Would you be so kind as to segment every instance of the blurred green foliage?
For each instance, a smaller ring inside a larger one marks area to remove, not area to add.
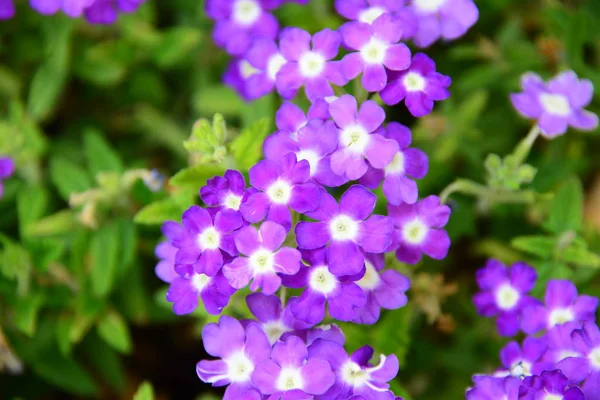
[[[182,211],[197,201],[197,190],[207,179],[233,166],[246,170],[259,159],[262,139],[272,131],[279,100],[273,95],[247,105],[220,82],[228,57],[211,43],[211,27],[198,0],[154,0],[109,27],[92,26],[60,16],[41,17],[20,1],[17,18],[0,24],[0,153],[13,155],[18,165],[17,177],[7,182],[0,208],[0,342],[0,389],[6,398],[130,398],[143,399],[213,397],[195,376],[194,363],[203,356],[198,329],[211,318],[199,309],[191,318],[174,318],[164,298],[165,288],[153,275],[153,249],[159,238],[158,224],[167,219],[178,219]],[[555,195],[523,204],[491,203],[463,195],[452,194],[453,217],[448,227],[454,243],[449,257],[440,263],[427,260],[414,268],[393,264],[415,279],[408,307],[384,314],[375,329],[344,324],[350,351],[367,343],[382,352],[399,354],[401,373],[393,388],[408,399],[461,399],[473,373],[493,370],[498,364],[497,350],[503,345],[492,322],[477,318],[470,300],[474,290],[473,272],[490,256],[509,263],[523,258],[534,265],[542,277],[535,293],[540,294],[547,279],[561,277],[574,279],[586,293],[599,295],[600,207],[600,135],[573,131],[552,141],[538,140],[525,166],[511,164],[507,156],[528,131],[528,123],[511,108],[507,94],[518,90],[520,74],[532,70],[547,78],[564,69],[573,69],[600,88],[600,7],[599,1],[517,0],[480,0],[481,21],[464,38],[427,49],[442,72],[453,77],[452,97],[436,107],[434,114],[416,121],[400,106],[389,109],[388,118],[412,126],[416,144],[430,155],[430,173],[420,184],[421,195],[436,194],[458,177],[513,190],[521,188]],[[294,25],[313,31],[341,25],[328,0],[312,0],[309,6],[287,5],[276,12],[283,26]],[[147,188],[154,168],[171,178],[167,186],[155,192]],[[240,295],[226,311],[239,316],[248,315]],[[600,112],[598,95],[591,109]]]

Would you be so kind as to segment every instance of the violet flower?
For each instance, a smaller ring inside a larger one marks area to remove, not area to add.
[[[345,56],[342,61],[342,70],[346,79],[352,80],[362,73],[362,85],[369,92],[378,92],[385,88],[388,81],[387,71],[401,71],[407,69],[411,64],[411,51],[404,43],[399,42],[402,36],[402,25],[400,20],[391,14],[383,14],[371,24],[360,22],[350,22],[339,27],[343,38],[344,45],[348,48],[355,51]]]
[[[275,121],[279,132],[284,132],[292,139],[297,140],[299,130],[305,126],[311,121],[315,119],[319,119],[323,121],[330,118],[328,115],[323,115],[322,111],[318,108],[322,107],[322,103],[320,103],[315,107],[316,103],[311,106],[306,115],[300,107],[293,103],[285,101],[277,111]]]
[[[249,95],[247,85],[250,78],[255,75],[260,73],[260,71],[254,67],[245,59],[234,59],[228,65],[223,76],[223,83],[237,92],[244,100],[249,101],[253,100],[251,96]]]
[[[388,13],[395,13],[399,11],[403,8],[403,1],[393,0],[335,0],[335,8],[338,13],[348,20],[357,21],[364,23],[371,24],[381,16]]]
[[[592,322],[588,321],[583,323],[583,328],[573,331],[571,335],[575,349],[580,355],[575,357],[568,358],[563,361],[560,366],[563,373],[572,381],[580,381],[586,379],[582,389],[587,399],[600,398],[600,331],[597,325]]]
[[[519,388],[521,384],[521,380],[512,376],[506,377],[495,377],[484,375],[477,375],[473,377],[474,386],[467,391],[466,396],[466,400],[496,400],[500,399],[513,400],[517,400],[519,395]]]
[[[544,338],[526,337],[521,347],[516,341],[510,342],[501,350],[500,355],[501,360],[509,375],[518,378],[522,379],[533,374],[535,366],[540,360],[547,348],[546,340]]]
[[[77,18],[85,15],[86,19],[91,23],[98,24],[111,24],[117,19],[119,11],[127,13],[135,11],[145,0],[44,0],[30,0],[30,6],[42,14],[49,15],[62,11],[68,16],[72,18]]]
[[[298,245],[301,249],[314,250],[329,244],[327,248],[327,257],[329,265],[329,271],[336,276],[355,275],[361,272],[364,268],[364,252],[375,253],[382,253],[388,248],[392,241],[392,224],[389,218],[378,215],[372,215],[376,202],[376,196],[360,185],[352,185],[341,197],[339,206],[334,198],[326,192],[322,193],[320,206],[316,211],[305,214],[319,222],[299,222],[296,226],[295,231]]]
[[[246,184],[243,176],[238,170],[227,170],[223,177],[216,176],[208,180],[205,186],[200,189],[200,196],[202,200],[207,206],[217,208],[217,210],[225,210],[238,211],[242,203],[246,201],[248,196],[252,191],[246,189]]]
[[[14,5],[13,0],[2,0],[4,1],[0,1],[0,20],[4,20],[12,18],[15,14],[16,10]]]
[[[447,99],[450,95],[448,88],[451,83],[451,78],[436,72],[436,66],[434,61],[426,55],[422,53],[418,53],[413,56],[412,62],[409,68],[401,72],[394,72],[390,71],[390,81],[386,87],[380,92],[381,99],[388,105],[394,105],[404,100],[406,106],[411,114],[416,117],[420,117],[430,113],[433,109],[434,101],[439,101]]]
[[[366,173],[368,168],[365,159],[375,168],[384,168],[390,164],[399,149],[398,144],[393,140],[385,138],[376,131],[385,120],[385,111],[373,101],[369,100],[364,102],[359,111],[356,99],[350,95],[344,95],[330,104],[330,112],[334,121],[340,130],[338,148],[331,156],[331,169],[336,175],[344,176],[349,180],[356,180],[360,178]]]
[[[276,42],[274,40],[264,37],[255,37],[244,57],[245,60],[249,62],[252,67],[256,68],[257,72],[248,77],[245,87],[248,100],[253,100],[261,97],[271,92],[275,87],[275,83],[277,74],[281,68],[287,61],[280,52]]]
[[[305,341],[309,346],[313,343],[318,339],[326,340],[335,342],[343,346],[345,343],[345,336],[343,332],[337,325],[333,324],[327,325],[320,325],[306,331],[306,337]]]
[[[543,356],[539,366],[533,371],[538,374],[543,370],[552,370],[557,369],[563,371],[570,378],[575,382],[581,382],[585,377],[585,370],[577,366],[578,359],[583,356],[578,350],[572,338],[572,334],[577,330],[582,328],[581,324],[577,322],[569,322],[552,327],[544,336],[547,344],[547,349]]]
[[[403,204],[398,206],[388,205],[388,213],[394,225],[393,243],[388,252],[395,249],[398,260],[409,264],[415,264],[421,260],[423,253],[434,259],[439,260],[445,258],[450,246],[450,239],[444,228],[448,221],[451,213],[450,207],[441,204],[438,196],[429,196],[413,204]]]
[[[15,168],[15,164],[12,158],[8,157],[0,157],[0,199],[4,193],[4,189],[3,180],[10,178],[14,174]]]
[[[540,376],[531,376],[524,379],[519,391],[519,400],[557,399],[566,400],[585,400],[586,398],[578,387],[574,386],[569,386],[569,381],[559,370],[554,371],[543,371]]]
[[[201,299],[207,312],[212,315],[218,315],[228,303],[231,295],[235,292],[221,272],[212,277],[202,273],[195,273],[191,268],[189,273],[184,276],[177,276],[170,282],[170,286],[166,296],[166,300],[173,303],[173,312],[178,315],[188,314],[194,311],[198,306],[198,299]]]
[[[235,237],[235,245],[242,255],[223,267],[223,271],[232,286],[237,289],[243,288],[252,280],[250,288],[253,292],[262,287],[262,292],[267,295],[274,294],[281,285],[281,279],[277,274],[292,275],[297,273],[300,267],[301,254],[298,250],[287,247],[280,248],[287,236],[284,227],[268,220],[262,224],[258,230],[252,226],[248,226],[240,230]]]
[[[535,73],[527,73],[522,76],[521,81],[523,93],[511,94],[511,101],[519,113],[527,118],[536,119],[542,134],[548,138],[552,138],[564,134],[570,126],[582,130],[594,130],[598,125],[598,115],[583,109],[591,102],[593,95],[593,84],[587,79],[579,79],[573,71],[564,71],[546,83]]]
[[[174,247],[169,241],[165,241],[158,244],[155,249],[155,253],[156,257],[160,259],[155,268],[155,273],[158,278],[167,283],[172,282],[175,278],[179,276],[175,270],[175,256],[179,248]]]

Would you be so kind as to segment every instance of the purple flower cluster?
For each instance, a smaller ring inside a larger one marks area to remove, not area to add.
[[[537,276],[533,268],[522,262],[516,263],[508,268],[496,260],[491,260],[477,274],[477,280],[482,291],[475,295],[474,301],[479,313],[485,316],[498,316],[497,322],[499,331],[504,336],[513,336],[521,329],[528,335],[520,346],[516,341],[508,343],[500,352],[503,368],[492,375],[478,375],[474,377],[474,387],[467,392],[467,400],[483,400],[501,398],[508,400],[561,399],[575,400],[600,398],[600,330],[594,321],[599,299],[585,295],[578,295],[575,285],[567,280],[552,280],[548,282],[543,303],[527,294],[535,285]]]
[[[4,190],[3,182],[2,181],[7,179],[13,175],[15,168],[15,164],[12,158],[3,156],[0,156],[0,198],[3,196]]]
[[[30,0],[30,6],[40,13],[46,15],[51,15],[61,11],[68,16],[72,18],[78,18],[84,16],[91,24],[112,24],[117,18],[119,13],[128,13],[136,11],[139,6],[145,2],[145,0],[46,0]],[[2,0],[0,3],[0,20],[12,18],[15,13],[15,8],[12,0]]]

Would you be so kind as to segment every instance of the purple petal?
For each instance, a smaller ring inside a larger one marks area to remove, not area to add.
[[[442,230],[432,230],[427,233],[427,235],[422,245],[423,253],[434,259],[439,260],[444,259],[448,252],[451,242],[449,237],[446,231]]]
[[[246,298],[247,305],[253,315],[261,322],[267,322],[277,320],[280,318],[282,312],[280,299],[276,296],[268,296],[262,293],[254,293],[248,295]]]
[[[411,52],[409,48],[403,43],[399,43],[391,46],[387,49],[385,58],[383,62],[385,66],[389,69],[396,71],[400,71],[405,70],[409,68],[411,63]]]
[[[390,218],[378,215],[373,215],[361,224],[360,229],[360,236],[357,243],[360,245],[365,252],[374,253],[383,253],[390,245],[392,241],[393,224]]]
[[[261,246],[262,241],[256,228],[248,226],[243,228],[236,234],[235,239],[236,246],[239,251],[243,254],[248,256],[254,253],[255,250]]]
[[[360,272],[364,266],[364,256],[357,245],[355,243],[348,241],[333,241],[328,248],[329,271],[336,276],[354,275]]]
[[[364,68],[362,79],[362,84],[365,89],[369,92],[378,92],[384,89],[387,83],[388,79],[386,71],[382,64],[366,64]]]
[[[330,364],[326,361],[322,359],[317,358],[315,359],[309,359],[307,363],[301,367],[301,374],[305,383],[303,390],[307,393],[314,395],[320,395],[324,393],[334,384],[336,377],[334,373],[332,372]]]
[[[399,150],[397,142],[391,139],[387,139],[378,134],[370,134],[370,140],[365,152],[365,156],[373,167],[381,169],[387,167],[392,161]]]
[[[364,69],[365,67],[364,61],[359,52],[347,54],[341,61],[342,72],[345,78],[349,80],[355,79]]]
[[[301,266],[301,256],[299,251],[295,249],[285,247],[275,253],[274,258],[275,270],[280,273],[287,275],[291,275],[296,274],[299,270]]]
[[[572,281],[564,280],[552,280],[547,283],[545,298],[545,304],[551,308],[569,307],[577,298],[577,289]]]
[[[308,351],[304,342],[296,336],[290,336],[284,341],[277,342],[274,346],[271,355],[271,359],[284,368],[289,367],[301,367],[305,362],[308,357]]]
[[[300,73],[299,68],[297,63],[288,63],[281,68],[277,74],[276,79],[276,87],[279,94],[285,99],[292,99],[296,94],[298,90],[304,83],[304,79]]]
[[[225,210],[218,212],[215,218],[215,226],[218,231],[224,233],[231,232],[241,227],[243,222],[241,215],[237,212],[233,210]]]
[[[372,35],[372,30],[370,25],[365,23],[359,22],[349,22],[342,25],[339,29],[342,35],[344,44],[347,48],[355,50],[359,50],[363,48],[369,41]]]
[[[215,357],[223,358],[232,352],[238,350],[243,346],[245,339],[245,331],[239,321],[234,318],[227,316],[221,316],[218,324],[212,323],[205,326],[202,331],[202,339],[204,347],[207,353]]]
[[[286,232],[284,228],[280,225],[276,223],[267,221],[262,224],[260,228],[259,233],[263,247],[268,250],[273,251],[277,250],[283,243],[286,237]]]
[[[279,129],[285,130],[289,132],[295,132],[299,129],[306,124],[307,120],[305,115],[302,109],[293,103],[289,102],[285,102],[278,110],[276,114],[276,124]]]
[[[312,40],[313,47],[313,51],[320,53],[326,60],[330,60],[336,57],[338,53],[338,49],[341,42],[341,36],[339,32],[329,29],[325,29],[316,33]]]
[[[292,61],[297,61],[302,54],[310,50],[310,43],[311,37],[309,33],[301,29],[292,27],[287,27],[282,30],[280,36],[280,48],[281,52],[286,59]]]
[[[271,203],[269,198],[267,194],[263,193],[256,193],[248,197],[248,198],[240,207],[239,211],[242,215],[246,221],[253,223],[259,222],[265,218],[268,212]]]
[[[349,95],[343,95],[330,104],[330,113],[333,119],[337,126],[343,129],[347,126],[355,124],[359,115],[357,111],[358,107],[356,100],[353,96]],[[385,113],[384,116],[385,119]]]
[[[401,38],[403,30],[401,24],[400,20],[390,13],[383,14],[374,21],[372,25],[374,33],[374,37],[385,43],[397,43]]]
[[[353,185],[340,197],[340,212],[346,215],[352,216],[356,221],[363,221],[372,213],[376,205],[377,197],[371,192],[360,185]]]
[[[405,292],[410,288],[410,280],[405,276],[394,270],[387,270],[382,272],[380,276],[382,283],[375,291],[373,294],[379,305],[385,309],[392,310],[400,308],[406,305],[408,300]]]
[[[322,321],[325,315],[325,306],[326,300],[325,296],[321,294],[308,289],[303,292],[298,301],[291,306],[291,311],[295,317],[309,324],[316,324]]]
[[[295,230],[298,246],[303,249],[316,249],[324,246],[329,242],[330,238],[328,223],[324,222],[307,222],[301,221],[296,226]]]
[[[341,291],[338,296],[329,299],[329,312],[332,318],[342,321],[350,321],[355,317],[356,309],[364,306],[366,300],[366,296],[360,287],[353,283],[341,284]]]
[[[385,112],[378,104],[371,100],[367,100],[361,105],[360,110],[358,114],[358,120],[363,127],[369,132],[373,132],[382,125],[386,117]]]
[[[204,209],[198,206],[192,206],[182,214],[182,221],[183,225],[190,233],[195,234],[201,233],[205,229],[213,225],[212,219],[209,213]]]
[[[222,270],[229,283],[233,288],[238,289],[245,288],[253,277],[253,273],[249,267],[247,258],[240,257],[235,259],[230,263],[224,266]]]

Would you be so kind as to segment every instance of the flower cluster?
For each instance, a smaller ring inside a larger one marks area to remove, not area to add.
[[[40,13],[46,15],[54,14],[60,11],[72,18],[78,18],[84,15],[88,22],[95,24],[112,24],[117,18],[119,13],[125,13],[134,12],[146,0],[88,0],[84,1],[80,0],[30,0],[30,6]],[[0,2],[0,20],[13,18],[15,12],[15,8],[12,0],[4,0]]]
[[[8,157],[0,156],[0,199],[3,195],[4,189],[2,181],[7,179],[13,175],[15,169],[15,165],[13,160]]]
[[[598,305],[598,298],[579,294],[574,284],[567,280],[550,280],[547,285],[543,303],[528,294],[536,283],[537,276],[533,268],[522,262],[507,267],[495,260],[490,260],[485,267],[477,272],[477,281],[482,290],[473,297],[478,312],[485,316],[498,316],[497,322],[499,331],[503,336],[514,336],[520,329],[528,335],[521,345],[515,341],[509,343],[501,351],[500,357],[504,367],[492,375],[478,375],[473,378],[475,386],[467,392],[467,400],[483,400],[499,398],[510,400],[559,398],[572,400],[600,398],[600,331],[594,319]]]

